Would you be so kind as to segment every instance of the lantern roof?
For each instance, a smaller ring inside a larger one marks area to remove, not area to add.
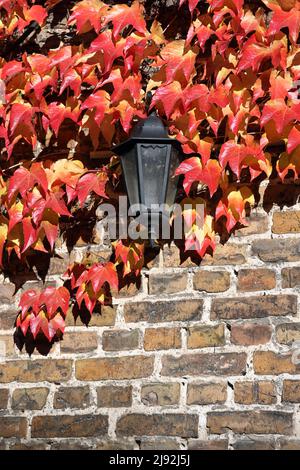
[[[129,139],[120,144],[116,146],[112,149],[115,153],[119,155],[123,153],[129,147],[137,143],[165,143],[172,144],[176,146],[180,147],[180,142],[168,136],[167,130],[162,121],[154,111],[145,119],[140,119],[134,126],[130,135]]]

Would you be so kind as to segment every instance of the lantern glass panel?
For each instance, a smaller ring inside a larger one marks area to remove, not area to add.
[[[139,192],[139,181],[137,161],[137,157],[136,146],[134,145],[125,153],[121,159],[123,171],[127,189],[129,200],[130,205],[138,204],[140,203]]]
[[[170,164],[169,171],[167,176],[168,178],[167,185],[166,201],[165,199],[166,204],[170,206],[174,204],[178,185],[179,176],[174,176],[175,172],[178,167],[180,163],[180,155],[178,150],[173,146],[172,145],[171,151]]]
[[[141,189],[141,202],[147,206],[150,210],[152,204],[160,204],[164,203],[165,194],[166,190],[171,146],[166,144],[138,144],[138,153]]]

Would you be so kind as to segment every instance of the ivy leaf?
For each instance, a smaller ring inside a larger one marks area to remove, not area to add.
[[[175,173],[177,175],[184,174],[184,179],[183,184],[186,194],[188,194],[194,182],[199,182],[203,183],[207,185],[209,189],[210,194],[211,198],[216,191],[218,187],[221,174],[222,170],[219,164],[216,160],[208,160],[205,166],[203,168],[201,161],[198,157],[192,157],[182,162],[177,169]]]
[[[100,126],[104,118],[105,113],[108,111],[110,101],[110,97],[108,93],[107,92],[103,90],[99,90],[88,97],[83,103],[81,108],[82,110],[87,109],[95,109],[95,121],[98,126]]]
[[[130,7],[126,5],[120,4],[114,5],[104,17],[103,20],[103,26],[105,26],[111,21],[113,25],[113,36],[115,40],[119,35],[122,30],[130,25],[139,32],[145,35],[147,32],[145,20],[143,14],[143,8],[138,0],[135,0]]]
[[[14,172],[13,176],[9,179],[8,198],[10,201],[17,191],[18,192],[20,193],[22,197],[24,197],[27,191],[33,186],[34,182],[34,178],[32,174],[25,168],[24,167],[20,167]]]
[[[89,172],[82,176],[78,181],[76,189],[76,193],[81,207],[86,200],[88,195],[93,191],[98,195],[105,198],[107,197],[105,190],[106,184],[108,180],[108,176],[103,172],[99,172],[98,174]]]
[[[198,2],[199,4],[199,0],[180,0],[179,7],[180,7],[187,1],[188,1],[189,9],[191,14],[193,14],[193,11],[196,9]]]
[[[0,216],[0,267],[2,267],[3,266],[2,261],[4,246],[7,239],[8,229],[7,223],[3,217],[4,216]]]
[[[282,134],[284,128],[296,117],[295,113],[295,109],[288,107],[284,99],[279,98],[274,100],[269,100],[265,105],[263,109],[261,118],[260,122],[262,126],[271,120],[274,121],[278,134]]]
[[[96,295],[103,286],[103,284],[107,282],[113,289],[118,290],[118,278],[117,274],[116,267],[112,262],[108,262],[105,264],[97,264],[90,268],[88,275],[88,279],[91,283]]]
[[[24,12],[24,16],[26,21],[28,22],[35,21],[41,26],[44,22],[48,15],[46,9],[39,5],[33,5],[30,9]]]
[[[106,12],[108,7],[102,1],[98,0],[84,0],[79,2],[74,6],[72,10],[72,14],[68,20],[68,24],[74,24],[75,22],[79,34],[85,33],[94,28],[97,33],[99,33],[101,26],[101,18]]]
[[[293,127],[291,131],[288,136],[288,138],[287,149],[289,154],[296,148],[299,146],[300,146],[300,131],[297,127]]]
[[[274,12],[270,23],[268,31],[268,35],[273,35],[280,31],[283,28],[287,27],[289,30],[290,37],[296,45],[300,30],[300,5],[297,0],[295,7],[288,11],[285,11],[278,5],[268,2],[268,7]]]

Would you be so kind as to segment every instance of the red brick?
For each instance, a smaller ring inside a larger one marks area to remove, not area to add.
[[[14,390],[12,397],[12,408],[19,410],[41,410],[46,404],[47,398],[49,393],[49,389],[45,387],[39,387],[37,388],[32,388],[18,389]]]
[[[150,406],[163,406],[174,405],[179,403],[180,393],[180,383],[153,383],[151,384],[143,385],[141,392],[141,400],[143,404]]]
[[[175,349],[181,347],[181,337],[180,328],[146,328],[144,336],[144,348],[146,351],[168,349]]]
[[[61,352],[64,353],[78,353],[76,354],[82,353],[89,352],[97,349],[98,345],[97,334],[94,332],[68,332],[64,335],[64,339],[61,343]]]
[[[10,361],[0,364],[0,383],[7,383],[15,381],[20,382],[43,382],[41,381],[56,382],[65,381],[70,379],[72,370],[72,361],[61,359],[40,359],[36,360],[28,360]]]
[[[287,212],[275,212],[273,215],[273,221],[272,232],[277,234],[296,233],[300,233],[300,211],[289,211]]]
[[[147,415],[135,413],[122,416],[118,421],[116,429],[117,435],[130,436],[178,436],[183,438],[186,437],[198,437],[198,416],[189,414],[155,414]]]
[[[153,357],[145,356],[126,356],[124,357],[98,358],[77,360],[75,365],[76,369],[76,378],[79,380],[91,381],[104,380],[113,380],[132,379],[146,377],[150,376],[153,373],[154,361]]]
[[[221,376],[236,375],[244,374],[246,369],[246,353],[210,353],[208,354],[198,353],[196,354],[184,354],[180,356],[175,356],[167,355],[162,358],[162,367],[161,376],[168,376],[179,377],[186,376],[213,375]]]
[[[228,440],[224,439],[212,440],[206,440],[206,441],[198,439],[192,439],[188,441],[188,449],[191,450],[205,450],[203,451],[209,450],[214,451],[223,450],[227,450],[228,448]]]
[[[271,351],[254,351],[253,363],[254,369],[256,374],[271,375],[276,375],[284,373],[289,373],[291,374],[300,373],[300,364],[297,365],[293,363],[292,358],[292,354],[278,354]]]
[[[200,299],[193,299],[189,300],[164,301],[152,302],[127,303],[124,307],[125,322],[149,322],[154,323],[180,321],[182,322],[187,321],[195,321],[201,319],[203,307],[203,301]]]
[[[224,324],[213,326],[200,326],[190,327],[188,331],[188,348],[192,349],[197,348],[214,347],[223,346],[225,343],[224,328]]]
[[[6,409],[7,407],[8,402],[9,390],[7,389],[0,389],[0,410]]]
[[[270,381],[253,381],[255,382],[248,381],[243,382],[237,382],[234,387],[234,398],[235,402],[246,405],[255,403],[266,404],[275,404],[277,400],[276,399],[276,390],[275,383]]]
[[[63,438],[64,437],[95,437],[107,434],[108,428],[108,417],[100,415],[88,415],[87,414],[74,416],[67,415],[51,416],[34,416],[32,422],[32,437],[44,437],[48,438],[57,437]]]
[[[300,267],[292,267],[290,268],[283,268],[281,272],[282,278],[282,287],[285,288],[291,288],[300,286]]]
[[[253,291],[270,290],[276,288],[276,283],[275,272],[269,269],[259,268],[255,269],[243,269],[238,272],[238,283],[237,288],[241,291]]]
[[[130,386],[125,387],[119,386],[104,386],[97,388],[98,407],[105,407],[114,408],[123,407],[127,407],[131,406],[132,402],[132,387]]]
[[[225,402],[227,397],[227,383],[218,383],[212,382],[210,383],[192,383],[188,385],[187,400],[187,405],[195,405],[220,404]]]
[[[282,398],[283,402],[296,403],[300,403],[300,380],[284,380],[283,385]]]
[[[53,405],[55,409],[80,408],[87,408],[90,404],[90,398],[89,389],[88,385],[83,387],[61,387],[55,392],[54,399],[54,405]]]
[[[187,289],[187,275],[185,272],[175,273],[167,273],[150,273],[149,280],[149,294],[153,295],[164,294],[171,294],[181,292]]]
[[[207,416],[207,426],[211,434],[222,434],[231,429],[234,433],[243,434],[292,434],[293,430],[293,414],[280,411],[266,411],[260,410],[256,411],[253,410],[249,411],[235,411],[213,412],[209,412]]]
[[[128,350],[135,349],[139,347],[139,332],[138,328],[133,330],[122,330],[104,331],[102,337],[102,346],[105,351],[109,351]]]
[[[254,318],[261,318],[271,316],[279,316],[296,315],[297,311],[297,297],[294,295],[270,295],[266,296],[258,296],[218,299],[213,299],[211,310],[211,319],[234,319],[243,318],[247,319]]]
[[[265,262],[291,262],[300,260],[300,242],[299,238],[285,238],[283,239],[263,239],[255,240],[252,245],[252,249],[253,255],[257,256],[261,260]]]
[[[210,293],[214,293],[223,292],[229,289],[230,285],[230,274],[225,271],[215,271],[201,270],[196,272],[194,276],[193,281],[194,289],[201,291],[204,291]]]
[[[16,417],[8,416],[10,417],[0,416],[0,437],[7,438],[25,438],[27,431],[27,419],[24,417]]]
[[[264,233],[268,230],[268,223],[269,219],[267,215],[263,214],[255,213],[251,212],[250,217],[246,217],[246,221],[249,225],[241,229],[237,230],[234,234],[235,237],[239,238],[252,235]]]
[[[271,338],[272,333],[272,329],[270,325],[266,324],[262,324],[254,322],[248,322],[241,324],[232,324],[230,328],[231,328],[231,343],[238,345],[246,345],[244,346],[264,344],[269,342]]]
[[[296,341],[300,341],[300,323],[285,323],[278,325],[276,328],[276,338],[278,342],[282,344],[291,345]]]

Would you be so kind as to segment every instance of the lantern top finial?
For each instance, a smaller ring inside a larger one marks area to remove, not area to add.
[[[133,138],[151,138],[153,139],[168,138],[168,134],[166,129],[162,121],[155,112],[152,112],[147,118],[139,121],[134,127],[130,137]]]

